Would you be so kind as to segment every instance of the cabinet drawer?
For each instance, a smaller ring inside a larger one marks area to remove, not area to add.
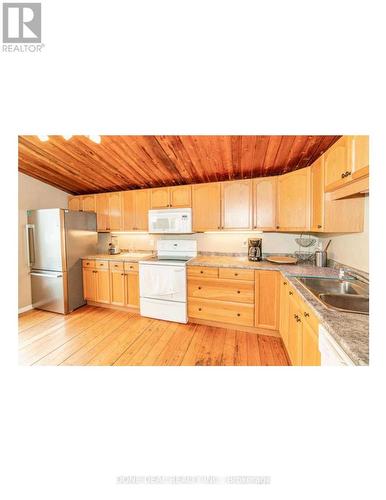
[[[232,302],[227,302],[192,298],[188,298],[188,317],[225,323],[247,326],[254,326],[254,308],[253,304],[240,304]]]
[[[104,269],[108,269],[109,267],[109,261],[107,260],[96,260],[95,263],[95,268]]]
[[[124,269],[124,262],[118,261],[110,261],[109,266],[110,270],[113,271],[123,271]]]
[[[94,268],[95,266],[95,260],[83,260],[82,263],[82,267],[85,268]]]
[[[245,280],[254,281],[254,270],[250,269],[225,268],[219,268],[219,277],[222,278],[228,279]]]
[[[138,263],[126,262],[124,264],[124,270],[126,271],[137,272],[139,271],[139,267]]]
[[[247,303],[254,303],[254,282],[205,278],[189,277],[188,280],[188,297],[201,298],[224,301]]]
[[[218,268],[213,267],[195,266],[188,266],[188,276],[200,277],[217,278],[218,276]]]

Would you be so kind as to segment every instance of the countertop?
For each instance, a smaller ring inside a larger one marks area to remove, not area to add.
[[[116,261],[133,262],[137,262],[142,260],[146,260],[152,257],[152,253],[137,253],[139,252],[131,253],[122,253],[114,255],[108,254],[99,254],[89,255],[82,257],[82,260],[107,260]]]
[[[296,276],[338,277],[338,271],[331,268],[321,268],[310,265],[287,265],[271,263],[267,261],[255,262],[248,261],[247,257],[217,256],[199,256],[188,262],[188,266],[230,267],[260,270],[271,270],[280,271],[294,287],[302,298],[313,311],[320,322],[356,365],[368,365],[369,361],[369,316],[360,314],[342,312],[329,309],[316,299],[313,294],[304,287],[296,278]]]

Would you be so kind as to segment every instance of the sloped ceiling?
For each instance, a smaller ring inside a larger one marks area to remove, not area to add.
[[[36,136],[19,136],[19,171],[73,194],[82,194],[124,190],[130,189],[237,179],[281,174],[311,165],[316,158],[330,147],[340,136],[308,136],[103,136],[100,144],[95,143],[86,136],[74,136],[67,141],[61,136],[49,136],[49,141],[42,141]]]

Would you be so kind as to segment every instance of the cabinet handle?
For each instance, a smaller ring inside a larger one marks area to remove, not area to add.
[[[322,225],[318,224],[318,226],[317,226],[319,229],[322,228]]]
[[[221,226],[218,226],[218,229],[221,229]]]
[[[301,320],[298,316],[296,319],[296,322],[300,322]]]
[[[347,176],[351,175],[351,171],[348,171],[346,172]]]
[[[289,295],[293,295],[293,292],[291,291],[289,291]]]
[[[199,311],[203,310],[201,309],[203,308],[198,308]]]
[[[203,274],[204,273],[201,269],[200,273]]]
[[[121,276],[124,276],[126,274],[122,273],[121,272]]]
[[[283,282],[283,286],[284,284],[286,287],[287,283],[288,282]]]
[[[237,313],[237,316],[240,317],[242,315],[239,313]]]
[[[345,173],[342,173],[341,176],[342,179],[345,178]]]
[[[294,319],[297,319],[298,317],[298,315],[296,314],[294,314]]]
[[[201,286],[198,286],[198,289],[201,290]]]
[[[238,273],[234,273],[234,276],[238,276]]]
[[[277,225],[276,228],[277,229],[279,229],[281,227]]]
[[[241,293],[240,290],[237,290],[237,293],[240,294]]]
[[[304,316],[307,317],[311,316],[310,315],[308,312],[304,312]]]

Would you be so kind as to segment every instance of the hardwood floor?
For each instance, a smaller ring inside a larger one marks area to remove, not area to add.
[[[192,324],[185,325],[146,318],[134,313],[98,307],[85,306],[66,316],[45,311],[33,310],[19,316],[19,362],[23,365],[112,365],[130,366],[135,365],[150,366],[159,365],[180,366],[223,365],[227,366],[290,365],[280,338],[241,332],[235,330]]]

